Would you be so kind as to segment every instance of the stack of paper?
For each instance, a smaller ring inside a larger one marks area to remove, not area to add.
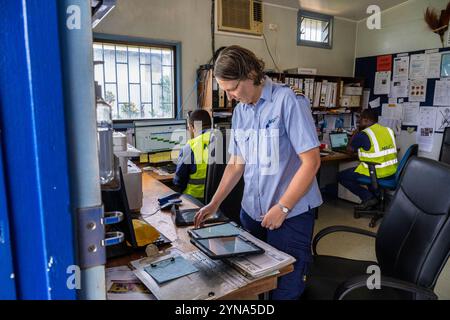
[[[265,250],[264,254],[235,258],[227,259],[228,262],[245,274],[253,278],[259,278],[270,274],[278,270],[295,262],[295,258],[283,252],[278,250],[266,243],[258,239],[247,232],[242,232],[242,236],[253,242]]]
[[[119,267],[109,268],[105,270],[106,282],[107,300],[156,300],[155,296],[148,290],[134,274],[130,268],[126,266],[121,266]]]

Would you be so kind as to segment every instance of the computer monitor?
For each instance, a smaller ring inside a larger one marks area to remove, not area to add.
[[[330,137],[331,149],[334,151],[342,151],[346,150],[348,143],[348,137],[347,133],[330,133]]]
[[[135,147],[144,153],[153,153],[181,149],[186,143],[188,138],[187,135],[187,129],[186,120],[157,120],[153,121],[134,121],[135,137]]]

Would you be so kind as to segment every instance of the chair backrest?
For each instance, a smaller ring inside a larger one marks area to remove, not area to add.
[[[376,243],[376,254],[383,275],[398,278],[428,288],[434,288],[438,277],[449,256],[450,244],[450,166],[437,161],[423,158],[413,157],[407,164],[400,179],[400,183],[388,208],[378,231]]]
[[[395,179],[397,186],[402,173],[402,172],[408,161],[411,157],[416,156],[418,155],[418,151],[419,147],[418,144],[412,144],[407,150],[400,161],[397,171],[395,175]]]
[[[450,127],[447,127],[444,132],[443,140],[440,153],[439,161],[449,164],[450,164]]]
[[[209,203],[214,195],[219,185],[225,170],[227,163],[227,154],[229,139],[228,132],[224,129],[217,129],[212,131],[210,146],[210,159],[207,167],[207,171],[205,187],[205,204]],[[220,207],[221,211],[230,219],[239,224],[240,224],[240,211],[244,188],[244,182],[242,177],[241,179],[234,189],[230,192],[229,196],[225,199]]]

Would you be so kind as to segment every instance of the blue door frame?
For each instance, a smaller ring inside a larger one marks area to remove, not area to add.
[[[63,97],[60,49],[58,35],[57,0],[0,0],[0,115],[1,145],[3,157],[4,180],[0,172],[0,193],[5,195],[6,200],[0,203],[0,222],[3,221],[5,210],[9,219],[12,254],[6,257],[7,265],[11,266],[11,256],[15,275],[15,293],[11,287],[11,296],[16,295],[17,299],[76,299],[76,292],[67,287],[67,268],[75,263],[74,225],[71,210]],[[3,261],[0,265],[0,276],[3,276],[5,265]],[[3,179],[6,191],[1,193]]]
[[[4,182],[3,159],[2,151],[1,132],[0,133],[0,256],[2,261],[0,265],[0,300],[12,300],[16,299],[16,294],[12,261],[11,241],[10,240],[9,223],[6,199],[5,193],[6,193]]]

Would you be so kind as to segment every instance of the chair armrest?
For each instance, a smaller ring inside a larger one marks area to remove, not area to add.
[[[397,289],[415,294],[415,298],[418,300],[437,300],[438,298],[436,294],[432,290],[415,285],[417,284],[412,283],[389,277],[381,276],[381,280],[380,283],[381,287],[388,287]],[[336,289],[334,297],[335,300],[341,300],[350,292],[356,289],[367,286],[368,275],[362,275],[351,278],[343,283]]]
[[[345,232],[358,234],[367,236],[375,238],[376,234],[372,232],[365,230],[357,228],[345,226],[332,226],[322,230],[318,233],[316,235],[313,240],[313,251],[314,255],[317,255],[317,245],[320,240],[327,235],[338,232]]]

